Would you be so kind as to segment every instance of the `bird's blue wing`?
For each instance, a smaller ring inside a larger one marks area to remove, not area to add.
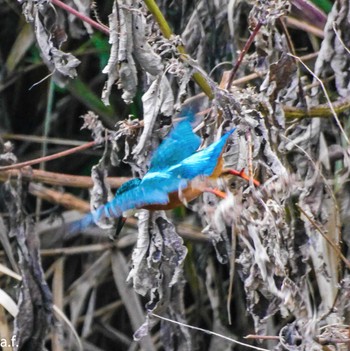
[[[186,179],[174,178],[171,173],[163,172],[148,172],[144,178],[140,181],[138,185],[121,193],[117,193],[113,200],[103,206],[103,208],[96,213],[97,217],[103,216],[116,218],[122,216],[122,213],[127,210],[141,208],[148,205],[167,204],[169,200],[168,194],[181,188],[184,188],[188,183]]]
[[[198,176],[211,176],[216,168],[219,158],[226,144],[228,139],[235,129],[233,129],[224,135],[216,142],[212,144],[208,147],[188,157],[178,164],[169,168],[169,173],[173,173],[173,177],[178,178],[191,180]]]
[[[191,117],[187,117],[186,119],[179,122],[166,138],[162,142],[152,156],[150,166],[150,171],[159,171],[179,163],[186,158],[196,152],[200,145],[201,139],[193,131],[190,122]]]
[[[185,188],[188,182],[187,180],[183,179],[175,178],[170,174],[166,172],[154,172],[152,173],[148,173],[142,180],[135,178],[124,184],[117,192],[113,200],[95,210],[78,221],[71,223],[68,227],[67,232],[70,234],[74,234],[79,232],[91,225],[98,222],[104,218],[117,218],[122,216],[124,211],[140,208],[149,205],[158,205],[167,204],[169,200],[168,194],[181,188]]]

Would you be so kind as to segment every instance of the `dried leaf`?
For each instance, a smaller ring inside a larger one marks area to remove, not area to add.
[[[158,77],[154,80],[149,88],[142,98],[144,115],[144,129],[139,141],[133,152],[134,155],[139,155],[143,151],[145,151],[146,144],[149,140],[152,133],[154,124],[157,117],[159,113],[160,113],[166,116],[171,116],[173,112],[173,108],[174,100],[171,88],[168,79],[163,75]]]
[[[13,145],[12,143],[8,141],[4,143],[3,144],[1,139],[0,148],[0,165],[9,165],[13,164],[17,162],[17,158],[13,152]]]
[[[93,35],[93,30],[91,25],[84,21],[82,21],[72,14],[68,14],[69,26],[69,31],[73,38],[79,38],[86,34]],[[80,14],[87,16],[85,17],[90,17],[90,12],[92,4],[92,0],[68,0],[66,4],[72,7],[72,8],[76,8]]]
[[[92,179],[94,184],[92,189],[90,193],[90,202],[91,212],[95,211],[101,206],[112,200],[113,196],[110,186],[107,181],[107,171],[104,163],[105,159],[105,156],[103,156],[99,163],[92,167],[91,174]],[[105,216],[100,216],[96,223],[99,226],[104,229],[108,229],[113,228],[114,220]]]
[[[348,2],[344,0],[337,0],[329,16],[324,30],[325,36],[315,64],[315,75],[321,78],[321,79],[334,74],[337,92],[340,96],[345,97],[349,96],[350,84],[350,76],[349,72],[350,60],[350,56],[347,50],[350,46],[349,25],[350,7]],[[336,30],[339,36],[338,38],[335,32]]]
[[[113,84],[117,81],[119,89],[123,89],[122,97],[126,103],[131,103],[136,93],[138,83],[136,66],[136,62],[148,73],[152,75],[156,75],[160,74],[163,68],[160,56],[155,53],[147,40],[146,31],[147,33],[146,20],[141,9],[133,9],[134,3],[130,0],[123,3],[119,0],[114,0],[112,13],[109,18],[110,28],[110,37],[109,42],[112,44],[110,57],[107,65],[102,72],[109,75],[102,93],[102,99],[105,104],[109,104],[109,98]]]
[[[203,196],[203,202],[205,206],[201,207],[200,215],[206,223],[207,225],[203,231],[203,233],[209,236],[214,247],[216,252],[216,256],[219,262],[223,264],[227,263],[229,259],[230,246],[226,230],[225,221],[220,215],[220,211],[215,211],[218,205],[218,201],[214,194],[206,193]],[[216,217],[219,216],[220,218]]]
[[[8,199],[7,204],[10,216],[10,228],[12,234],[15,238],[18,251],[19,261],[19,268],[22,278],[18,301],[18,313],[14,321],[14,333],[16,340],[16,345],[15,350],[21,350],[30,345],[29,350],[44,350],[45,339],[48,333],[53,324],[52,311],[52,296],[44,277],[44,273],[41,264],[39,249],[39,241],[30,218],[24,216],[24,212],[22,206],[23,191],[19,180],[16,189],[7,184],[5,188],[5,194]]]
[[[104,142],[107,131],[105,127],[103,125],[99,118],[94,112],[90,111],[89,111],[84,115],[80,117],[84,119],[84,123],[81,129],[82,129],[86,128],[92,132],[92,136],[94,140],[97,144],[101,144]]]
[[[141,11],[133,12],[133,28],[134,52],[133,52],[135,59],[147,73],[156,76],[162,73],[163,69],[163,65],[161,62],[161,57],[155,53],[150,45],[147,41],[146,32],[147,32],[146,21],[144,16]]]
[[[80,64],[79,60],[69,53],[65,53],[59,49],[64,41],[66,41],[66,34],[64,31],[64,24],[58,22],[57,12],[55,11],[50,3],[43,0],[37,1],[29,0],[23,2],[23,12],[26,17],[27,21],[33,23],[37,43],[40,49],[43,60],[51,71],[61,75],[72,78],[76,77],[77,73],[75,68]]]
[[[116,82],[119,76],[118,65],[119,36],[119,29],[117,7],[117,3],[115,0],[113,4],[112,12],[109,16],[109,27],[110,29],[109,42],[111,45],[111,49],[107,65],[102,72],[108,75],[108,77],[102,92],[102,96],[101,98],[103,102],[107,105],[109,105],[109,98],[113,84]]]
[[[174,226],[167,220],[163,214],[155,212],[154,217],[149,218],[149,213],[142,210],[139,214],[139,233],[137,245],[133,252],[132,259],[133,265],[128,277],[128,280],[132,279],[135,290],[142,295],[149,294],[150,300],[147,304],[147,309],[151,311],[163,311],[176,319],[183,318],[184,309],[183,306],[183,295],[182,268],[187,251],[182,240],[174,230]],[[174,329],[170,332],[168,324],[164,330],[165,335],[172,338],[166,338],[163,340],[165,347],[171,349],[171,345],[182,344],[186,351],[190,342],[188,331],[183,331],[180,333],[174,333]],[[135,332],[134,338],[138,339],[146,334],[151,322],[148,318],[145,323]]]

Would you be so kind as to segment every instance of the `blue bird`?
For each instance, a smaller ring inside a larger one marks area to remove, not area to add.
[[[177,207],[185,201],[191,201],[200,195],[204,190],[197,187],[194,181],[197,177],[216,179],[221,175],[223,168],[223,151],[228,139],[235,129],[229,131],[207,148],[197,151],[202,140],[193,131],[189,119],[188,117],[178,123],[156,150],[151,159],[149,170],[142,179],[135,178],[123,184],[118,190],[113,200],[102,206],[82,219],[71,224],[68,230],[70,234],[78,232],[104,218],[122,218],[123,212],[133,209],[166,210]]]

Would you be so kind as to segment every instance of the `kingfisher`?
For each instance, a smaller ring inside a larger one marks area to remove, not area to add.
[[[218,140],[206,148],[197,151],[201,143],[201,138],[194,133],[190,122],[191,118],[185,118],[178,123],[161,143],[152,156],[149,170],[142,179],[135,178],[123,184],[118,190],[113,200],[87,215],[81,220],[71,223],[68,230],[69,234],[77,233],[104,218],[121,218],[126,211],[136,209],[159,210],[167,210],[175,208],[186,202],[190,202],[199,196],[204,190],[201,181],[219,178],[223,171],[223,152],[229,138],[236,128],[231,129]],[[242,172],[235,172],[242,177]]]

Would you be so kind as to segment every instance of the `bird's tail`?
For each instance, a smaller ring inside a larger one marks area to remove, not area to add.
[[[88,214],[81,219],[73,222],[67,225],[66,232],[66,239],[81,232],[87,228],[91,226],[95,226],[97,225],[102,228],[106,229],[110,229],[113,225],[114,221],[112,220],[122,216],[122,211],[117,205],[115,200],[112,201],[100,207],[95,211]]]
[[[90,213],[86,215],[81,219],[68,224],[66,228],[66,230],[65,239],[69,239],[70,237],[80,233],[82,231],[90,226],[95,225],[94,218],[92,214],[93,213]]]

